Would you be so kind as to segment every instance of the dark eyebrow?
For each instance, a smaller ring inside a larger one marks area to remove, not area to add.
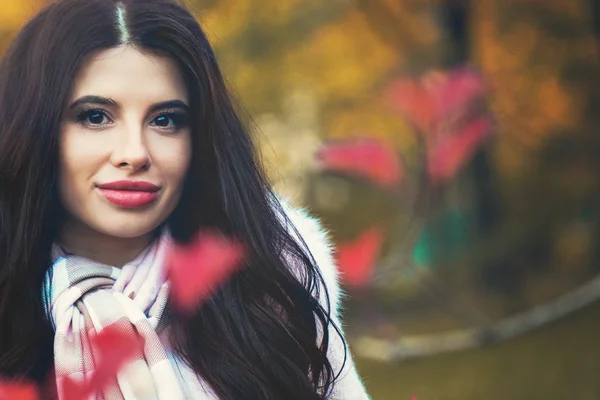
[[[71,109],[83,104],[89,103],[106,105],[107,106],[119,107],[119,105],[116,101],[112,99],[99,96],[91,95],[80,97],[70,105]],[[149,112],[153,112],[169,108],[179,108],[189,112],[189,106],[184,102],[180,100],[170,100],[168,101],[162,102],[155,104],[150,107]]]
[[[185,111],[189,111],[189,106],[184,102],[180,100],[171,100],[167,101],[155,104],[150,107],[149,111],[152,112],[170,108],[179,108],[184,110]]]
[[[88,96],[84,96],[80,98],[73,102],[70,106],[71,109],[83,104],[90,103],[107,105],[108,106],[117,106],[118,108],[118,103],[112,99],[99,96],[89,95]]]

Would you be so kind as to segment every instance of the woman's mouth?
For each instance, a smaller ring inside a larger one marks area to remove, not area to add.
[[[157,198],[159,193],[160,187],[149,182],[143,181],[117,181],[98,185],[96,186],[102,196],[112,203],[123,208],[142,208],[154,202]]]

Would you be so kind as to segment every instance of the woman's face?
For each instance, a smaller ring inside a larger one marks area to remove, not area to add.
[[[85,63],[76,77],[61,125],[59,189],[61,201],[70,218],[106,235],[127,238],[137,237],[149,233],[166,220],[178,203],[191,157],[191,136],[188,121],[188,94],[178,65],[171,58],[143,53],[131,47],[125,46],[94,53]]]

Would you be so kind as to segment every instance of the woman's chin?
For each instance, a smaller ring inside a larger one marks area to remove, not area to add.
[[[110,224],[105,221],[95,226],[96,230],[108,236],[126,239],[135,238],[147,235],[153,232],[161,224],[160,220],[155,221],[147,219],[141,221],[134,219],[132,220],[121,220],[113,224]]]

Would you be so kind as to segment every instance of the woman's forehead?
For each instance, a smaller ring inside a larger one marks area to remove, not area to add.
[[[83,64],[74,81],[72,93],[72,97],[76,98],[86,95],[96,95],[114,98],[144,98],[150,101],[158,96],[162,99],[166,97],[171,98],[187,99],[187,91],[183,76],[177,63],[168,56],[143,52],[131,46],[122,46],[100,51],[89,56]]]

